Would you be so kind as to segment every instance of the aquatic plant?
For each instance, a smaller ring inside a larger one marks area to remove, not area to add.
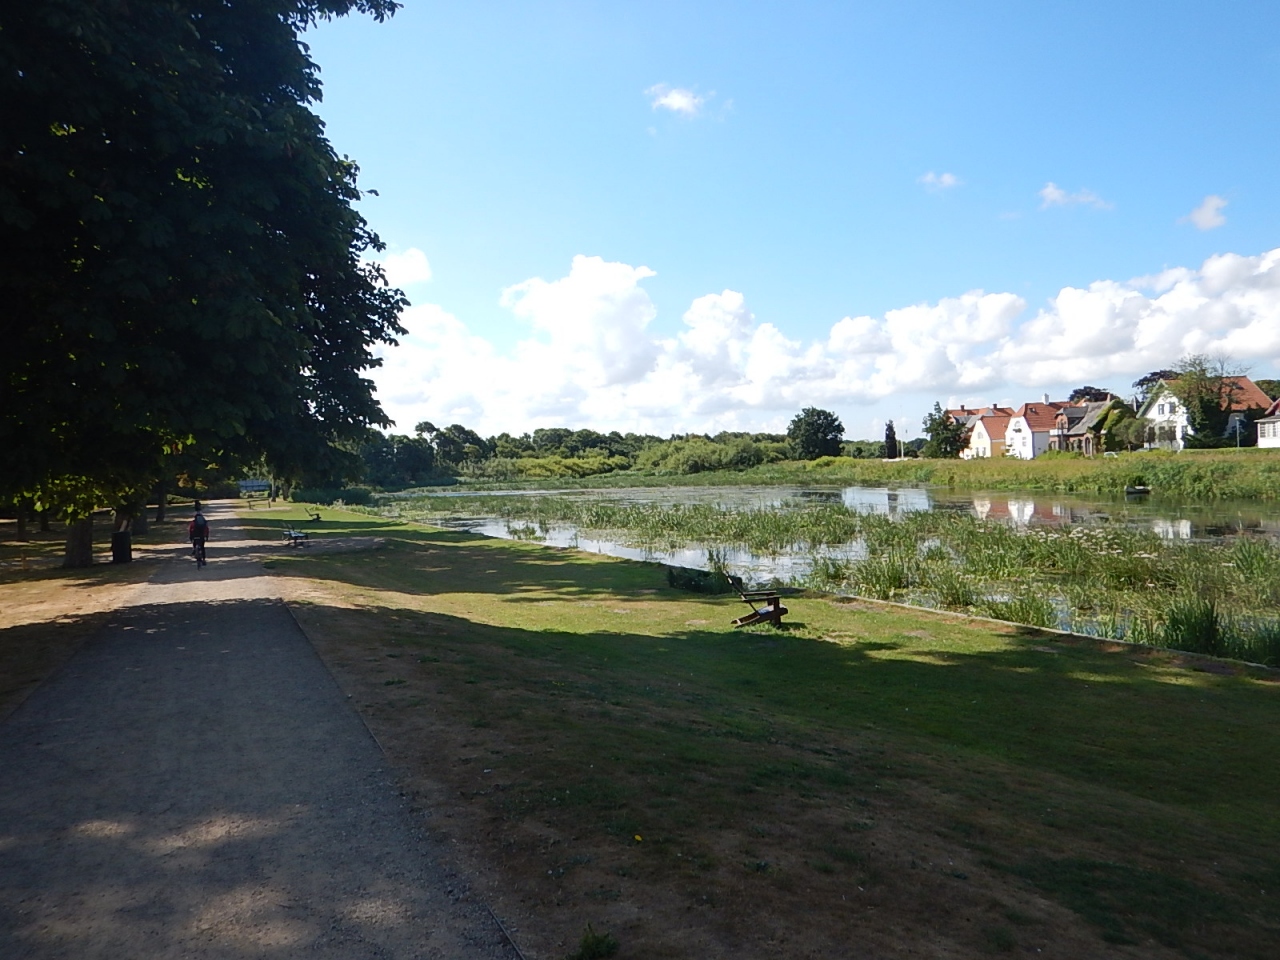
[[[1050,599],[1042,594],[1028,592],[1001,598],[991,598],[981,601],[978,605],[979,612],[995,619],[1041,627],[1058,627],[1059,623],[1057,610]]]
[[[1118,523],[1019,525],[952,511],[901,512],[895,515],[859,511],[833,499],[785,498],[767,505],[626,499],[580,494],[442,496],[413,492],[383,501],[376,511],[428,521],[463,516],[502,518],[515,536],[533,539],[559,524],[650,550],[677,549],[700,543],[708,552],[707,569],[727,574],[726,550],[742,549],[763,557],[807,553],[811,561],[803,585],[881,599],[907,600],[1040,626],[1064,626],[1105,637],[1265,662],[1280,661],[1276,606],[1280,599],[1280,545],[1262,537],[1240,536],[1217,542],[1180,542],[1163,539],[1151,530]]]

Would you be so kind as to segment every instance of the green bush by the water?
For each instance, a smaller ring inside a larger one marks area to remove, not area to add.
[[[631,462],[623,456],[580,456],[576,457],[544,456],[543,457],[493,458],[463,471],[465,476],[473,480],[522,481],[527,480],[555,480],[574,479],[608,474],[629,468]]]
[[[318,488],[296,488],[291,492],[290,499],[294,502],[327,505],[339,502],[348,505],[364,506],[373,503],[373,493],[369,487],[361,486]]]
[[[696,437],[683,440],[672,440],[650,446],[641,451],[636,459],[636,469],[660,475],[684,476],[715,471],[742,470],[763,464],[781,461],[791,454],[787,443],[765,441],[759,442],[743,438],[721,443]]]

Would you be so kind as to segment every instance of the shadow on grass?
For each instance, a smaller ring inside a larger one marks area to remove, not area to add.
[[[605,594],[643,598],[660,591],[671,593],[665,582],[665,568],[659,563],[604,561],[598,556],[516,541],[507,541],[460,531],[390,529],[373,525],[363,529],[381,534],[388,542],[383,550],[360,556],[358,562],[339,554],[291,558],[307,562],[300,572],[314,578],[379,586],[424,596],[460,593],[527,595],[531,603],[546,599],[551,594],[576,598]]]
[[[1234,678],[1196,677],[1194,683],[1168,683],[1123,658],[1067,648],[1057,655],[1032,648],[1043,634],[1015,635],[1005,647],[964,652],[939,649],[903,632],[913,615],[877,618],[861,610],[839,615],[867,628],[854,642],[824,642],[816,614],[781,631],[675,627],[652,633],[613,628],[606,611],[571,628],[497,625],[462,616],[392,605],[349,607],[299,603],[299,615],[353,638],[384,665],[363,694],[364,706],[408,718],[416,711],[503,739],[505,789],[469,780],[460,788],[508,821],[537,816],[623,842],[643,834],[646,863],[665,863],[690,850],[710,864],[710,840],[732,826],[787,816],[799,809],[859,810],[892,792],[900,815],[918,801],[910,780],[953,797],[947,815],[966,821],[996,812],[1023,832],[1016,838],[983,832],[971,841],[992,849],[1003,873],[1033,886],[1074,911],[1115,943],[1142,934],[1190,950],[1267,958],[1271,932],[1259,925],[1254,885],[1203,886],[1220,861],[1246,862],[1251,875],[1275,873],[1275,796],[1280,794],[1280,726],[1275,692]],[[677,612],[733,609],[734,601],[686,595],[661,587],[658,567],[585,558],[482,538],[445,540],[426,535],[378,554],[300,558],[300,573],[417,594],[534,592],[639,599]],[[847,885],[857,864],[881,854],[840,837],[797,834],[797,852],[831,866],[802,885]],[[878,883],[914,900],[951,876],[885,873]],[[1097,858],[1054,859],[1036,844],[1049,838],[1052,850],[1084,846],[1103,851]],[[839,846],[850,865],[831,864],[824,851]],[[0,629],[0,648],[27,635]]]
[[[1244,677],[1191,674],[1078,645],[1041,646],[1055,636],[1032,628],[1000,628],[903,612],[841,611],[820,601],[791,601],[799,619],[784,621],[783,629],[762,626],[733,631],[727,624],[741,606],[734,600],[677,592],[664,585],[661,565],[609,559],[488,538],[449,542],[427,533],[413,544],[397,543],[377,554],[316,556],[283,566],[303,576],[427,598],[458,595],[499,600],[485,615],[490,625],[465,620],[448,631],[479,633],[515,650],[540,649],[547,636],[578,654],[611,658],[607,673],[642,669],[648,679],[685,672],[706,688],[748,679],[761,685],[755,696],[795,717],[854,725],[873,723],[931,738],[942,743],[1061,772],[1092,782],[1112,783],[1151,799],[1184,804],[1254,805],[1251,818],[1262,814],[1264,797],[1280,795],[1280,769],[1268,759],[1280,751],[1280,692]],[[642,603],[656,612],[653,634],[629,632],[609,611],[559,602],[607,599]],[[987,650],[923,641],[903,627],[923,624],[939,632],[981,634]],[[548,606],[539,631],[491,625],[507,616],[501,605]],[[447,614],[371,605],[372,616],[450,623]],[[856,641],[825,642],[825,632],[841,622],[869,626]],[[1260,789],[1227,799],[1223,784],[1240,781],[1244,770]],[[998,630],[1007,640],[990,650],[990,639]],[[691,630],[686,624],[703,620],[710,628]]]
[[[522,629],[389,605],[342,610],[320,604],[300,608],[300,618],[366,641],[360,649],[378,655],[365,706],[405,730],[418,710],[435,725],[448,715],[473,736],[493,735],[500,744],[502,785],[464,778],[456,786],[505,821],[534,817],[625,841],[635,833],[656,852],[695,849],[729,828],[780,815],[796,856],[816,856],[849,838],[806,836],[786,820],[807,805],[837,812],[892,798],[896,816],[938,822],[939,811],[909,813],[921,795],[911,782],[948,795],[947,817],[969,823],[996,816],[1016,831],[981,830],[964,841],[989,852],[1000,874],[1030,884],[1080,915],[1114,943],[1140,935],[1188,949],[1216,952],[1227,942],[1239,956],[1269,957],[1270,933],[1253,918],[1261,902],[1250,884],[1203,885],[1221,862],[1254,872],[1275,868],[1276,815],[1270,804],[1280,785],[1272,758],[1280,743],[1276,698],[1245,684],[1207,685],[1226,699],[1146,676],[1129,662],[1092,651],[1045,655],[1014,641],[1005,649],[912,660],[891,639],[835,644],[784,632],[766,634],[683,628],[653,636],[620,630]],[[905,874],[883,882],[914,899],[936,879]],[[1098,860],[1061,859],[1047,852],[1081,847],[1104,852]],[[833,890],[849,879],[842,867],[832,875]],[[847,859],[880,856],[858,848]]]

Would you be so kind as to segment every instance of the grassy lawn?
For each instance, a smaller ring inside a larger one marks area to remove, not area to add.
[[[1165,653],[1079,642],[959,618],[814,597],[791,597],[787,630],[731,631],[740,603],[670,591],[656,566],[325,511],[312,537],[379,537],[381,548],[362,552],[290,551],[270,566],[289,577],[294,611],[431,818],[533,957],[563,956],[588,922],[619,937],[622,957],[979,956],[1028,951],[1047,957],[1116,956],[1272,957],[1280,927],[1280,677]],[[303,513],[244,513],[250,534],[271,540]]]

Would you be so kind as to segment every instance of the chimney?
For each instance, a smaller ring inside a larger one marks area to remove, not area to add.
[[[1044,393],[1042,396],[1042,402],[1047,405],[1050,402],[1048,393]]]

